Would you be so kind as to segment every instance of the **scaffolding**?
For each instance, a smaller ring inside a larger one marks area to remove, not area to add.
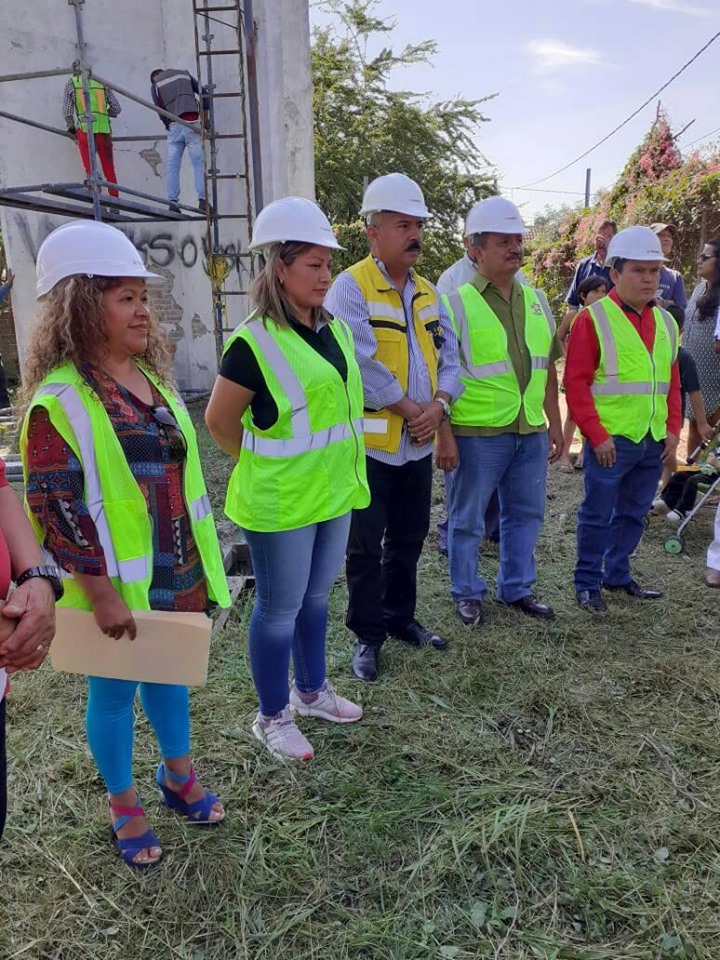
[[[91,79],[168,120],[197,131],[199,125],[182,119],[96,72],[89,63],[83,20],[84,0],[66,0],[74,10],[78,57],[69,67],[0,76],[0,83],[73,75],[81,78],[86,113],[78,119],[87,136],[90,172],[81,182],[50,182],[0,188],[0,205],[68,217],[92,219],[113,224],[167,221],[205,221],[206,229],[207,273],[211,284],[216,355],[220,358],[226,333],[231,329],[227,322],[227,296],[247,296],[246,281],[253,274],[253,259],[248,249],[254,211],[261,208],[259,132],[255,75],[255,49],[252,0],[215,3],[210,0],[192,0],[197,76],[202,98],[208,98],[210,106],[202,126],[206,202],[204,210],[105,180],[100,174],[94,136],[90,92]],[[233,56],[237,63],[237,86],[230,90],[218,90],[214,81],[216,57]],[[73,133],[0,109],[0,117],[74,141]],[[223,158],[220,142],[239,143],[241,150],[231,152],[233,160],[240,159],[240,169],[223,169],[218,165]],[[219,133],[217,102],[227,99],[238,102],[240,111],[228,113],[229,124]],[[213,29],[216,24],[230,31],[233,42],[228,46],[215,46]],[[245,225],[245,238],[228,240],[224,223]],[[113,142],[158,141],[158,134],[113,137]],[[103,188],[118,190],[118,198],[103,194]],[[241,187],[239,203],[237,189],[225,190],[224,186]],[[239,129],[232,128],[239,116]]]

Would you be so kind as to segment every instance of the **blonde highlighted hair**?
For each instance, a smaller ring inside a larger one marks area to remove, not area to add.
[[[82,275],[62,279],[44,298],[32,332],[23,371],[23,387],[20,407],[25,410],[40,383],[52,370],[69,361],[79,370],[83,361],[101,362],[106,350],[103,298],[104,293],[121,285],[124,278],[90,277]],[[147,350],[137,358],[163,383],[172,386],[172,354],[169,340],[150,310]]]
[[[261,271],[251,284],[249,292],[255,307],[250,319],[272,320],[279,326],[289,326],[289,317],[294,315],[293,308],[286,295],[278,273],[278,266],[280,261],[289,267],[299,256],[313,248],[315,244],[297,241],[290,241],[283,243],[275,243],[264,250],[262,267]],[[312,311],[313,326],[320,320],[332,319],[322,307],[314,307]]]

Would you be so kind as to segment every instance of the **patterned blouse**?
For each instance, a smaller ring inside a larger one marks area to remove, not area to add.
[[[193,536],[183,492],[184,463],[172,462],[169,456],[169,437],[153,415],[152,408],[166,403],[152,383],[153,405],[146,404],[107,374],[87,363],[83,363],[81,372],[88,384],[98,393],[109,416],[131,471],[145,498],[153,532],[153,574],[149,592],[150,609],[187,612],[205,610],[208,606],[207,586],[199,553]],[[28,474],[26,491],[29,507],[45,531],[45,545],[64,569],[87,575],[106,576],[107,572],[103,550],[84,499],[84,478],[81,464],[51,422],[44,407],[35,407],[31,412],[28,429]]]

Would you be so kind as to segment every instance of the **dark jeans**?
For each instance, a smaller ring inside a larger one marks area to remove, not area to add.
[[[401,466],[387,465],[367,456],[367,474],[372,499],[368,508],[353,511],[347,551],[346,570],[349,599],[346,623],[362,643],[380,647],[388,634],[404,628],[414,619],[416,600],[416,582],[417,564],[429,527],[432,478],[432,455],[421,460],[409,462]]]
[[[6,701],[4,697],[0,704],[0,840],[2,837],[6,820],[7,808],[7,779],[6,756]]]
[[[639,544],[644,529],[645,519],[653,501],[662,467],[660,458],[665,445],[648,434],[640,443],[635,443],[622,436],[614,436],[617,460],[612,467],[601,467],[592,451],[588,450],[584,459],[585,498],[579,509],[577,534],[578,554],[575,572],[575,590],[599,590],[603,581],[613,587],[626,585],[632,580],[628,559]]]

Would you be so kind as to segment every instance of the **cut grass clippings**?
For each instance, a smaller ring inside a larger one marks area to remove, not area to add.
[[[667,521],[654,518],[633,563],[640,582],[666,589],[666,599],[648,604],[612,594],[607,615],[593,618],[574,604],[575,519],[583,478],[551,470],[547,520],[538,552],[538,597],[556,607],[557,622],[548,626],[490,603],[485,627],[467,630],[454,618],[446,567],[431,535],[421,561],[419,619],[448,635],[452,645],[446,654],[386,644],[380,682],[363,686],[348,677],[350,635],[344,625],[345,589],[342,580],[332,594],[327,673],[342,693],[363,703],[363,723],[341,726],[303,719],[317,755],[308,765],[283,765],[273,761],[249,733],[256,706],[247,657],[247,626],[252,597],[243,595],[212,651],[210,682],[192,693],[194,752],[200,775],[225,801],[229,822],[213,832],[194,830],[163,807],[152,783],[157,750],[148,723],[138,718],[135,779],[166,854],[160,869],[137,875],[121,864],[110,842],[106,801],[84,737],[85,680],[44,669],[14,680],[8,703],[10,813],[1,851],[0,956],[3,960],[227,960],[468,960],[473,957],[512,960],[716,960],[720,955],[720,753],[717,595],[701,583],[713,512],[706,509],[688,530],[685,553],[673,558],[662,551]],[[200,428],[203,461],[221,531],[232,537],[232,525],[220,520],[229,464]],[[497,570],[497,550],[488,547],[480,562],[490,578]]]

